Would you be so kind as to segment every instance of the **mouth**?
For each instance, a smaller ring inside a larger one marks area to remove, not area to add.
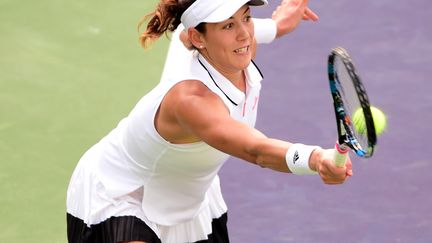
[[[249,46],[247,46],[234,50],[235,53],[239,54],[243,54],[248,52],[249,50]]]

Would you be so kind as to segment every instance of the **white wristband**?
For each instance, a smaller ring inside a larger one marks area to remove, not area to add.
[[[286,154],[286,162],[288,166],[288,167],[293,174],[300,175],[317,174],[317,172],[310,169],[309,164],[309,159],[311,155],[311,153],[316,149],[321,147],[317,146],[311,146],[297,143],[291,145]]]
[[[255,37],[257,43],[261,44],[266,43],[270,43],[275,40],[277,33],[277,26],[275,21],[270,18],[268,19],[258,19],[254,18],[253,21],[254,21]]]

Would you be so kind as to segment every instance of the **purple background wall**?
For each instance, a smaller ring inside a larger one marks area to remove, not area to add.
[[[431,135],[432,111],[432,86],[430,78],[432,59],[432,29],[429,25],[432,20],[432,2],[425,0],[397,1],[384,0],[374,1],[370,0],[358,1],[338,0],[324,1],[312,0],[309,6],[320,15],[319,23],[304,23],[293,33],[268,45],[261,45],[256,60],[265,76],[261,98],[257,128],[269,136],[290,141],[332,147],[336,138],[334,117],[326,75],[326,59],[331,47],[343,46],[351,53],[368,92],[372,103],[386,111],[388,118],[387,132],[379,137],[376,154],[370,159],[353,158],[354,175],[345,185],[335,186],[324,185],[317,176],[296,176],[279,173],[257,167],[234,158],[227,162],[221,172],[222,185],[229,210],[229,227],[232,242],[264,243],[295,242],[430,242],[432,238],[432,190],[428,187],[432,182],[432,161],[429,155],[428,139]],[[254,9],[256,17],[268,17],[280,1],[270,1],[270,6]]]

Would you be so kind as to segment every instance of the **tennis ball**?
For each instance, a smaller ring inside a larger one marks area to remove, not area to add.
[[[386,127],[387,120],[385,115],[384,112],[377,108],[373,106],[370,107],[374,123],[375,131],[377,135],[379,135],[383,133]],[[360,109],[357,109],[353,116],[352,121],[353,119],[354,128],[359,134],[363,134],[363,135],[367,132],[362,108],[358,108]]]

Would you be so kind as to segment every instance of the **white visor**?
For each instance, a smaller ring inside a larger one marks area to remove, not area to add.
[[[224,21],[228,19],[234,15],[243,5],[247,4],[253,6],[267,5],[267,0],[197,0],[181,15],[181,21],[185,27],[187,29],[195,27],[201,23],[215,23]]]

